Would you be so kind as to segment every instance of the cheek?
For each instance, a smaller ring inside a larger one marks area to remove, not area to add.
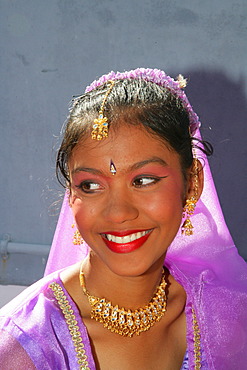
[[[159,223],[162,224],[162,223],[166,224],[175,223],[180,223],[182,218],[182,214],[183,210],[182,203],[181,199],[178,196],[177,200],[167,198],[160,198],[151,202],[145,208],[146,214],[147,214]]]
[[[146,209],[150,214],[155,215],[157,219],[178,214],[180,216],[183,210],[183,190],[181,190],[181,187],[176,184],[172,184],[169,187],[165,186],[158,191],[153,193],[148,197],[147,197],[146,201],[142,203]]]
[[[73,191],[70,197],[70,205],[73,213],[75,217],[76,217],[81,214],[88,214],[89,211],[93,209],[91,202],[90,202],[83,197],[77,194],[77,191]]]
[[[75,221],[78,229],[83,239],[87,242],[89,242],[89,238],[88,240],[90,234],[93,229],[93,224],[92,220],[96,218],[95,217],[91,217],[89,212],[84,208],[79,208],[79,207],[74,210],[73,211]]]
[[[74,218],[78,228],[84,240],[85,239],[86,240],[88,235],[96,229],[98,224],[98,220],[100,219],[99,214],[99,206],[96,204],[99,202],[92,202],[87,200],[83,200],[75,195],[71,197],[71,207]]]
[[[75,220],[77,224],[79,229],[83,228],[84,227],[88,227],[85,225],[87,225],[90,219],[90,213],[92,212],[92,208],[87,206],[80,198],[75,195],[72,195],[71,198],[70,203],[73,215]]]

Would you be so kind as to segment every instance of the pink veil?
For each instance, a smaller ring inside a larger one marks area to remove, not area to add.
[[[185,289],[187,294],[187,302],[194,307],[199,322],[200,330],[209,369],[245,369],[247,365],[247,267],[245,262],[239,255],[226,225],[212,177],[207,158],[198,151],[197,156],[204,164],[204,189],[193,216],[192,221],[194,228],[194,236],[184,236],[178,233],[169,249],[164,263],[169,269],[172,274]],[[84,258],[88,252],[88,246],[84,243],[80,246],[74,246],[72,242],[74,231],[71,226],[73,222],[72,212],[68,204],[67,195],[65,195],[45,273],[47,274],[75,263]],[[141,68],[133,71],[121,73],[117,72],[102,76],[98,81],[94,81],[86,90],[86,92],[95,88],[110,79],[135,78],[140,77],[167,87],[180,96],[190,115],[192,135],[200,137],[199,128],[200,124],[197,116],[194,112],[185,94],[181,89],[178,82],[173,80],[162,71]]]

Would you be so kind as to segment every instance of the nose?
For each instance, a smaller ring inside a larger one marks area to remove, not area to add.
[[[138,207],[130,196],[127,195],[125,191],[124,195],[122,192],[117,191],[115,192],[110,194],[108,198],[107,203],[105,207],[103,212],[105,220],[112,223],[121,224],[127,221],[131,221],[136,219],[138,217],[139,213]]]

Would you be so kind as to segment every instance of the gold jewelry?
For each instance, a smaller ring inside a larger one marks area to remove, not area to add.
[[[157,322],[161,320],[166,311],[166,294],[165,289],[167,284],[165,280],[165,271],[163,270],[161,281],[154,295],[148,304],[142,308],[137,309],[133,311],[129,309],[119,308],[118,305],[113,306],[112,303],[104,298],[100,298],[90,295],[86,288],[84,273],[80,270],[80,285],[82,286],[83,292],[87,296],[91,309],[91,318],[103,324],[103,326],[112,332],[124,336],[133,337],[134,334],[138,335],[148,330]]]
[[[186,235],[187,236],[193,235],[193,228],[194,228],[191,222],[190,218],[193,214],[196,206],[196,198],[194,197],[190,197],[190,198],[186,200],[186,204],[185,204],[183,213],[183,217],[187,217],[186,218],[182,226],[182,234]]]
[[[190,218],[193,214],[194,213],[197,201],[198,189],[198,165],[197,160],[195,157],[193,161],[194,165],[194,175],[193,173],[194,179],[194,196],[191,196],[188,200],[187,198],[186,203],[183,210],[183,217],[185,217],[186,218],[182,226],[181,230],[183,235],[189,236],[193,235],[193,226]]]
[[[108,89],[105,95],[102,103],[100,108],[98,118],[95,119],[94,122],[92,133],[91,132],[92,139],[95,139],[100,140],[105,137],[105,138],[108,137],[108,121],[107,117],[104,117],[104,107],[107,99],[113,87],[115,82],[111,80],[110,80],[107,82],[111,84]]]
[[[79,231],[77,229],[74,233],[73,238],[73,244],[76,245],[81,245],[83,242],[83,240]],[[73,225],[70,227],[74,228],[75,226],[75,224],[71,224]]]

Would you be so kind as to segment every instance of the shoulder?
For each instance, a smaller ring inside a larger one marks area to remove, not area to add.
[[[65,368],[69,357],[70,368],[76,368],[76,363],[77,359],[71,331],[77,329],[76,333],[81,339],[90,353],[90,344],[84,324],[83,324],[76,306],[64,286],[60,278],[60,271],[42,279],[28,288],[12,301],[0,310],[0,338],[2,332],[10,339],[8,343],[0,343],[0,358],[7,349],[13,353],[16,344],[25,351],[38,369],[53,369],[54,363],[62,365],[58,368]],[[73,327],[72,330],[68,325],[68,319]]]
[[[51,369],[47,365],[48,361],[46,353],[49,353],[49,347],[56,345],[54,330],[50,330],[54,325],[54,315],[59,315],[59,311],[54,297],[50,288],[50,284],[54,281],[59,281],[59,271],[40,280],[29,287],[0,310],[0,356],[5,358],[8,364],[12,364],[12,361],[23,360],[31,363],[40,364],[39,369]],[[13,353],[15,353],[15,357],[13,359]],[[26,366],[26,368],[34,368]]]
[[[0,328],[9,331],[16,330],[20,327],[22,331],[31,330],[32,327],[39,326],[47,320],[52,315],[53,311],[57,311],[57,306],[52,289],[50,287],[51,283],[60,283],[59,273],[59,271],[41,279],[26,289],[20,294],[6,305],[0,310]]]

